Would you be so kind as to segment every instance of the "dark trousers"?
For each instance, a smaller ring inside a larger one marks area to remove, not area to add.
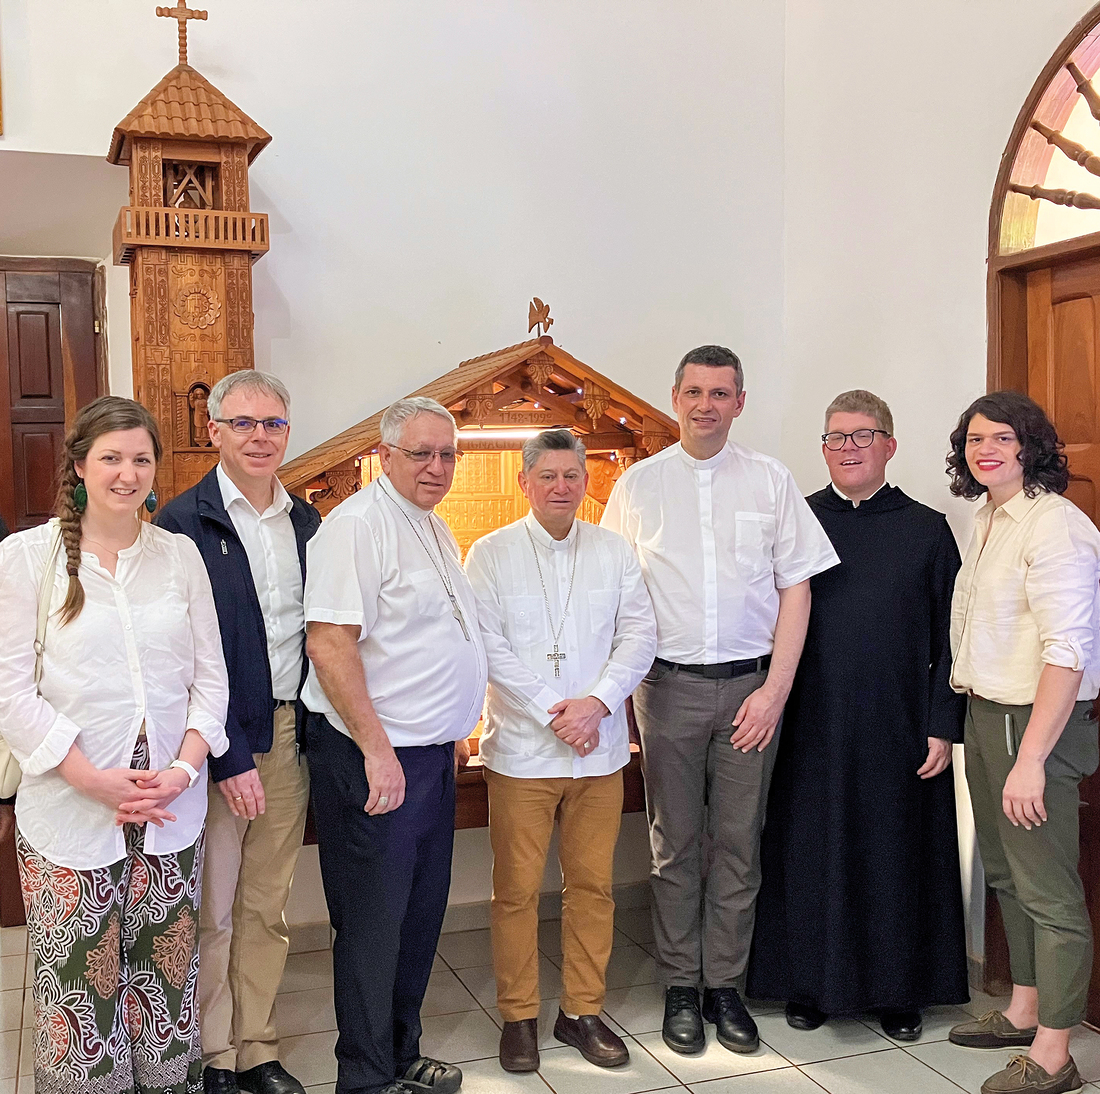
[[[369,793],[359,746],[321,716],[310,716],[307,743],[322,878],[333,928],[334,996],[339,1035],[335,1051],[338,1063],[337,1094],[374,1094],[399,1076],[419,1057],[420,1013],[447,904],[451,869],[455,809],[454,744],[395,749],[406,779],[406,800],[397,810],[373,817],[363,811]]]

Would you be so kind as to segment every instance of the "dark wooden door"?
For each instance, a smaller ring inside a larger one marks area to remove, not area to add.
[[[1066,496],[1100,525],[1100,260],[1070,261],[1029,271],[1026,281],[1027,305],[1027,393],[1046,410],[1065,444],[1072,478]],[[1095,937],[1100,940],[1100,772],[1082,784],[1080,873],[1083,879]],[[1088,1007],[1088,1021],[1100,1025],[1100,945],[1096,946]]]

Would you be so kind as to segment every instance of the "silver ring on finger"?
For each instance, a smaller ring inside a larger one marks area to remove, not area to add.
[[[379,796],[378,803],[380,807],[384,808],[388,807],[389,801],[388,796]]]
[[[237,795],[236,797],[235,795],[233,800],[238,801],[244,800],[243,799],[243,795]]]

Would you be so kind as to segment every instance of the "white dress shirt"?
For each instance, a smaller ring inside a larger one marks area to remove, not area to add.
[[[529,512],[525,518],[479,539],[468,552],[466,569],[478,601],[478,618],[488,658],[489,680],[486,726],[478,751],[485,766],[498,773],[517,778],[574,778],[611,774],[629,762],[628,727],[624,702],[652,665],[657,643],[653,609],[636,559],[625,539],[605,529],[575,519],[566,538],[556,541]],[[598,746],[583,758],[553,733],[548,709],[562,699],[590,696],[600,699],[611,713],[600,722]],[[544,580],[554,627],[561,623],[559,677],[548,657],[554,642],[538,565]],[[571,597],[569,591],[575,551],[576,568]],[[570,608],[562,619],[567,596]]]
[[[294,701],[298,695],[304,651],[303,583],[294,529],[290,517],[292,499],[279,480],[275,478],[273,502],[262,515],[258,513],[218,463],[216,472],[223,503],[246,552],[265,626],[274,698],[279,701]]]
[[[58,553],[39,689],[34,684],[37,597],[44,570],[56,542],[57,520],[11,536],[0,545],[0,727],[23,771],[16,804],[17,827],[32,848],[52,863],[76,869],[94,869],[125,857],[124,830],[113,823],[116,811],[74,789],[56,769],[74,742],[97,769],[129,768],[142,724],[148,739],[151,769],[164,770],[177,757],[187,728],[199,731],[216,757],[229,748],[224,729],[228,700],[228,684],[210,581],[198,550],[190,539],[145,523],[135,544],[119,552],[114,578],[93,553],[84,551],[79,572],[86,599],[80,615],[63,626],[56,619],[69,589],[64,549]],[[148,854],[167,854],[188,848],[198,838],[206,815],[207,787],[205,778],[184,790],[170,806],[177,821],[145,826],[143,849]]]
[[[797,584],[839,563],[839,558],[787,469],[777,460],[729,441],[719,453],[707,460],[694,460],[678,443],[628,468],[613,488],[600,525],[622,534],[636,551],[656,613],[659,657],[681,664],[717,664],[771,654],[779,605],[778,590]]]
[[[361,627],[358,648],[371,701],[393,747],[422,746],[457,741],[471,733],[481,714],[486,685],[486,658],[477,621],[477,603],[461,564],[457,543],[443,519],[408,502],[383,475],[333,509],[309,544],[305,602],[305,620]],[[324,714],[334,727],[351,736],[321,687],[311,663],[302,697],[310,711]],[[468,640],[454,614],[440,573],[445,573],[463,614]]]
[[[953,656],[951,684],[955,691],[972,693],[1006,705],[1030,705],[1034,700],[1042,668],[1046,663],[1084,672],[1077,699],[1094,699],[1100,685],[1100,652],[1097,633],[1100,622],[1100,534],[1085,514],[1061,495],[1041,491],[1029,499],[1023,490],[997,508],[990,500],[975,513],[975,530],[956,580],[952,606],[951,641]]]
[[[856,509],[862,502],[854,500],[846,495],[834,482],[829,482],[834,493],[843,500],[847,501]],[[888,484],[884,481],[868,498],[862,500],[869,500],[882,490],[886,488]]]

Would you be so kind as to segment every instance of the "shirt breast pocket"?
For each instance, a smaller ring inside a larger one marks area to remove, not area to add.
[[[755,512],[740,512],[735,512],[735,555],[739,571],[747,577],[756,577],[773,571],[773,555],[776,530],[776,518],[772,515]]]
[[[619,602],[619,590],[593,590],[588,593],[589,619],[593,634],[600,643],[610,643],[614,636],[617,610]]]
[[[407,576],[414,589],[418,609],[421,615],[435,618],[451,611],[451,605],[445,591],[439,574],[432,570],[421,570],[409,573]]]
[[[545,602],[537,596],[518,595],[502,597],[505,635],[515,647],[529,647],[535,644],[545,632]]]

